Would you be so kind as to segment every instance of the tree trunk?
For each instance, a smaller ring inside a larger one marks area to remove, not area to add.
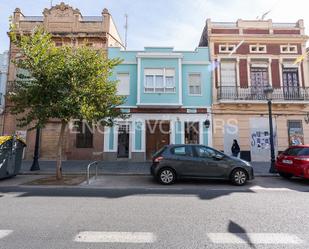
[[[57,153],[56,173],[56,176],[57,180],[61,180],[62,178],[62,156],[63,140],[65,132],[65,129],[67,125],[67,122],[64,120],[62,120],[61,123],[61,128],[58,142]]]

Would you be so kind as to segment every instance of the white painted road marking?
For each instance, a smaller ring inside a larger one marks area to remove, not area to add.
[[[250,244],[248,243],[257,244],[301,244],[305,242],[295,235],[283,233],[208,233],[207,235],[208,237],[213,243],[218,244]]]
[[[270,188],[258,186],[254,186],[250,188],[250,190],[254,190],[269,191],[297,191],[295,190],[294,190],[286,188]]]
[[[0,230],[0,239],[2,239],[7,236],[11,234],[13,231],[11,230]]]
[[[91,243],[153,243],[156,241],[156,237],[153,233],[141,232],[103,232],[87,231],[83,231],[85,232],[81,232],[75,237],[74,241],[78,242]]]

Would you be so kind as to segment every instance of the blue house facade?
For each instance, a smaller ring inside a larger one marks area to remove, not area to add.
[[[118,80],[117,93],[126,97],[125,103],[120,107],[123,113],[129,114],[126,120],[117,120],[116,126],[105,128],[104,139],[104,156],[105,160],[127,159],[137,161],[149,160],[153,154],[163,146],[169,144],[189,143],[211,145],[212,133],[208,123],[211,123],[211,112],[212,96],[211,73],[209,69],[209,53],[208,48],[198,48],[194,51],[178,52],[169,47],[163,48],[148,47],[141,51],[124,51],[117,48],[109,48],[109,58],[119,58],[124,61],[113,70],[112,80]]]

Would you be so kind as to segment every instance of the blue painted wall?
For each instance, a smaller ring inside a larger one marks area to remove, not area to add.
[[[146,58],[141,60],[141,87],[140,92],[141,96],[140,103],[146,104],[147,103],[171,103],[171,104],[175,103],[175,104],[179,103],[179,89],[178,84],[179,80],[179,76],[178,59],[150,59]],[[144,90],[144,84],[145,80],[144,71],[146,69],[152,69],[155,68],[171,68],[175,69],[175,79],[176,91],[173,93],[145,93]]]
[[[109,58],[120,58],[124,62],[115,68],[111,77],[112,80],[116,80],[117,73],[130,73],[130,94],[127,98],[125,104],[122,106],[136,106],[137,102],[137,85],[138,75],[137,54],[141,52],[144,53],[152,53],[169,54],[176,53],[182,55],[182,103],[182,107],[200,107],[211,106],[212,102],[212,89],[211,72],[209,69],[210,60],[209,59],[209,52],[208,48],[198,48],[194,51],[187,51],[183,52],[175,51],[169,47],[164,48],[146,47],[144,51],[123,51],[118,48],[109,48]],[[178,58],[141,58],[141,62],[140,66],[141,72],[140,78],[141,82],[140,89],[140,104],[157,103],[179,104],[179,70]],[[175,93],[144,93],[144,68],[165,68],[175,68],[175,81],[176,89]],[[188,77],[190,73],[200,73],[202,77],[202,94],[198,96],[189,96]]]

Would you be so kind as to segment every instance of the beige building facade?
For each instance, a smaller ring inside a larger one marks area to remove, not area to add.
[[[74,8],[64,3],[61,3],[48,9],[44,9],[42,16],[25,16],[20,9],[16,8],[14,12],[12,21],[20,34],[29,34],[35,27],[42,26],[51,33],[56,46],[61,46],[65,44],[72,44],[76,46],[85,45],[98,49],[103,49],[107,51],[107,47],[123,47],[121,38],[118,32],[114,21],[107,9],[103,9],[100,15],[96,16],[83,16],[80,10]],[[65,159],[87,160],[98,159],[102,158],[103,138],[103,134],[90,133],[78,135],[67,132],[66,143],[63,153]],[[40,141],[40,159],[45,159],[50,160],[55,159],[57,147],[58,137],[60,130],[60,124],[58,120],[51,120],[41,132]],[[16,117],[9,113],[9,107],[14,104],[7,101],[4,113],[4,118],[3,135],[10,135],[16,132],[26,139],[27,145],[25,156],[26,159],[31,159],[33,156],[35,140],[35,131],[30,131],[25,127],[21,128],[17,126]],[[15,58],[18,53],[18,49],[11,43],[9,53],[10,60],[8,74],[8,84],[7,91],[10,91],[18,70],[11,61]]]
[[[208,19],[201,39],[200,46],[209,46],[211,59],[213,63],[211,70],[213,75],[213,146],[231,155],[232,139],[237,139],[240,145],[242,158],[251,161],[270,161],[270,143],[269,124],[267,100],[264,91],[270,86],[273,90],[272,101],[275,149],[277,153],[286,149],[291,144],[309,144],[308,103],[309,105],[308,63],[306,52],[306,43],[308,38],[305,34],[304,22],[300,20],[295,23],[275,23],[270,20],[257,20],[251,21],[239,20],[233,23],[212,22]]]

